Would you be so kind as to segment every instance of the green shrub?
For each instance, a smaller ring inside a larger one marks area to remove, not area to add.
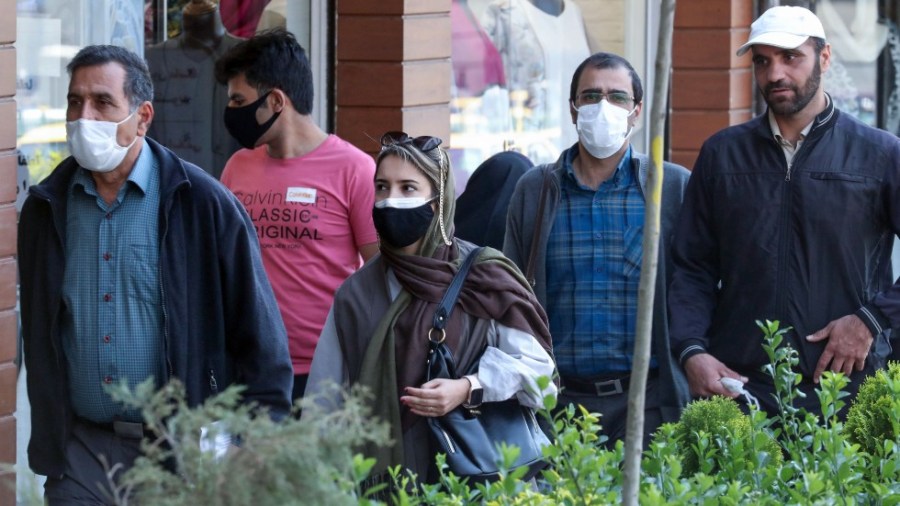
[[[900,412],[900,366],[895,365],[863,386],[845,427],[836,414],[842,409],[846,377],[826,371],[817,390],[823,416],[794,408],[797,355],[777,322],[760,323],[771,363],[766,367],[774,382],[780,413],[771,419],[757,409],[745,416],[734,401],[721,397],[690,403],[679,422],[660,427],[642,456],[639,498],[640,505],[772,505],[843,504],[900,505],[900,452],[897,440]],[[371,420],[358,391],[349,394],[342,411],[297,422],[292,419],[276,424],[238,404],[238,392],[231,389],[197,409],[186,409],[177,384],[155,393],[142,386],[130,399],[144,407],[146,420],[158,430],[164,445],[151,445],[116,491],[115,504],[185,505],[354,504],[369,506],[380,504],[359,491],[374,462],[352,454],[362,441],[387,442],[387,427]],[[398,485],[390,496],[392,505],[601,505],[622,503],[623,445],[607,450],[599,433],[599,417],[571,405],[557,414],[550,425],[554,443],[544,450],[550,465],[538,478],[535,486],[522,481],[520,473],[510,472],[495,483],[474,485],[449,473],[437,456],[442,475],[439,484],[416,484],[396,468],[391,471]],[[199,450],[197,433],[215,420],[242,436],[242,447],[218,459]],[[549,417],[556,400],[547,397],[542,415]],[[516,448],[503,450],[504,460],[513,462]],[[169,462],[176,462],[177,475],[166,469]],[[859,436],[873,436],[864,448]]]
[[[368,440],[380,445],[390,440],[386,424],[374,421],[363,400],[367,394],[364,389],[355,389],[346,395],[342,409],[301,420],[291,417],[277,423],[239,403],[240,388],[232,387],[194,410],[186,407],[182,385],[174,382],[154,393],[150,384],[141,384],[133,394],[122,385],[112,394],[131,405],[142,406],[146,422],[159,437],[154,441],[144,443],[144,454],[124,476],[121,485],[116,491],[116,504],[179,505],[306,505],[311,504],[350,505],[359,503],[358,485],[374,462],[354,455],[352,450]],[[202,450],[199,439],[202,427],[210,428],[214,421],[217,425],[209,431],[212,438],[219,428],[240,436],[239,447],[231,446],[224,457],[217,457],[211,452]],[[314,410],[317,406],[310,400],[304,403],[304,409]],[[176,474],[169,470],[174,463]]]
[[[682,461],[683,473],[688,476],[701,471],[707,474],[718,472],[722,469],[718,462],[723,455],[730,459],[745,458],[749,460],[752,456],[735,455],[729,449],[736,441],[750,441],[752,430],[750,417],[742,412],[737,403],[729,398],[716,396],[709,399],[698,400],[690,403],[685,409],[679,421],[673,425],[673,432]],[[782,459],[780,447],[774,439],[769,436],[765,445],[765,450],[774,462],[779,465]],[[659,431],[656,437],[663,437],[667,432]]]
[[[868,377],[860,388],[858,393],[849,410],[844,428],[845,433],[850,441],[860,445],[863,450],[873,455],[883,455],[885,441],[897,442],[900,435],[900,424],[897,419],[900,415],[900,362],[890,362],[886,370],[880,370],[873,376]]]

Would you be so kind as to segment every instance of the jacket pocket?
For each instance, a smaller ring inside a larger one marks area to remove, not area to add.
[[[800,188],[804,212],[809,223],[815,224],[815,232],[824,242],[836,240],[849,241],[860,240],[873,234],[880,235],[874,228],[886,218],[880,208],[882,200],[881,196],[882,182],[877,178],[850,169],[841,171],[820,171],[808,173],[809,182]]]
[[[834,172],[810,172],[809,175],[811,179],[823,181],[840,181],[864,183],[869,179],[865,176],[857,174]]]

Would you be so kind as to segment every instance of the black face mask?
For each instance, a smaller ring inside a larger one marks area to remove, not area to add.
[[[397,248],[402,248],[412,244],[424,236],[434,217],[434,211],[430,202],[416,208],[402,209],[391,207],[373,208],[373,219],[376,230],[383,241]]]
[[[273,114],[271,118],[262,124],[257,123],[256,116],[256,112],[271,92],[267,92],[256,101],[245,106],[237,107],[226,107],[224,114],[224,123],[231,136],[235,138],[242,147],[249,149],[253,149],[259,139],[272,125],[281,113],[280,111]]]

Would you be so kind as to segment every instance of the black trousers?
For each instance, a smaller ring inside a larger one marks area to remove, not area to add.
[[[563,410],[570,404],[581,405],[590,412],[600,414],[601,434],[607,435],[606,448],[613,449],[617,441],[625,439],[627,426],[628,384],[630,378],[628,374],[617,377],[601,377],[589,379],[570,379],[568,386],[565,376],[561,380],[562,388],[558,398],[558,410]],[[660,408],[658,376],[652,371],[647,380],[644,417],[643,448],[647,450],[652,435],[661,424],[663,420]]]
[[[292,393],[292,401],[295,406],[303,397],[308,380],[309,374],[304,374],[302,375],[295,375],[294,378]],[[298,420],[301,414],[301,410],[297,409],[294,415]]]
[[[76,420],[70,437],[66,444],[65,453],[65,473],[61,478],[49,477],[45,484],[45,498],[50,506],[87,505],[113,505],[113,486],[125,472],[132,467],[137,457],[141,455],[140,447],[141,437],[123,437],[110,430]],[[109,470],[118,464],[122,465],[113,473]]]

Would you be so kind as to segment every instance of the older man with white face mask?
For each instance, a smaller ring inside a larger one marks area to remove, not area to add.
[[[602,424],[609,446],[624,438],[628,387],[633,354],[637,306],[637,289],[640,276],[646,185],[650,162],[646,155],[636,152],[629,141],[643,107],[642,82],[628,61],[611,53],[597,53],[584,60],[574,72],[570,89],[570,111],[580,139],[555,162],[527,172],[519,182],[510,203],[504,253],[531,277],[537,297],[547,310],[561,382],[560,407],[576,403],[603,415]],[[689,174],[683,167],[665,163],[662,203],[662,236],[659,258],[662,267],[656,289],[651,369],[647,387],[644,442],[662,422],[676,420],[687,397],[687,385],[669,350],[665,308],[667,248]]]
[[[32,186],[19,218],[18,251],[21,287],[21,319],[32,421],[29,462],[35,472],[47,476],[45,492],[49,504],[110,504],[108,469],[118,470],[112,478],[117,481],[141,453],[141,440],[148,435],[140,411],[113,399],[107,388],[124,382],[132,388],[148,379],[159,387],[174,379],[184,384],[188,403],[194,407],[233,383],[244,384],[243,399],[267,409],[271,417],[283,417],[289,412],[292,377],[285,330],[263,267],[253,224],[233,194],[206,173],[145,136],[153,116],[153,88],[146,62],[132,52],[117,46],[87,46],[67,65],[71,76],[67,99],[67,138],[72,157],[66,159],[40,184]]]
[[[789,330],[784,340],[798,351],[802,382],[795,387],[805,394],[794,403],[814,413],[821,411],[815,389],[826,369],[849,376],[849,392],[854,395],[863,379],[883,364],[889,349],[890,328],[900,326],[900,285],[892,283],[890,258],[894,238],[900,228],[900,139],[863,123],[837,109],[823,88],[821,75],[829,69],[832,54],[819,19],[805,7],[773,6],[751,25],[750,39],[736,51],[739,56],[751,51],[756,84],[768,107],[766,113],[746,123],[722,130],[706,141],[698,157],[677,229],[674,247],[675,272],[669,298],[674,349],[685,368],[694,396],[718,395],[755,397],[770,415],[778,412],[772,379],[761,370],[768,360],[756,320],[777,320]]]

